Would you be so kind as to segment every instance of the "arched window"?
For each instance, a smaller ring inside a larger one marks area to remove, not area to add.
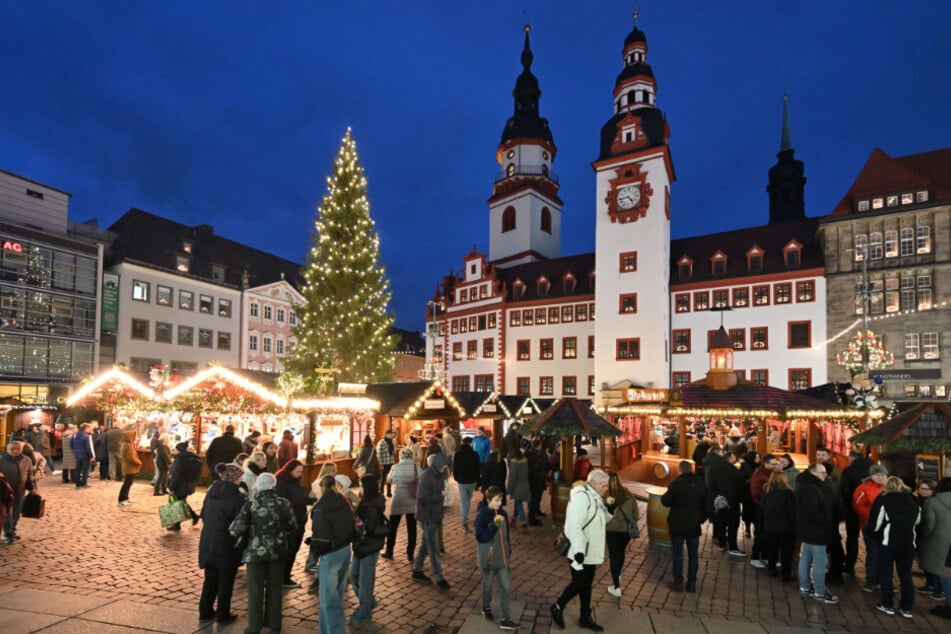
[[[631,104],[635,103],[636,95],[635,91],[632,90],[627,93],[627,104]]]
[[[541,212],[541,221],[540,225],[541,231],[551,234],[552,233],[551,220],[551,213],[548,207],[544,207]]]
[[[507,176],[511,176],[515,174],[515,168],[514,164],[511,163],[507,165],[506,172]]]
[[[502,233],[516,229],[516,213],[514,207],[510,206],[503,211],[502,218]]]
[[[541,276],[537,281],[537,295],[540,297],[544,297],[548,294],[550,287],[550,282],[545,276]]]

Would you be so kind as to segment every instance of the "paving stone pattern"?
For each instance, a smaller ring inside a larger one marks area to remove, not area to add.
[[[135,482],[129,507],[116,507],[119,483],[90,478],[90,487],[82,491],[49,476],[41,483],[48,510],[43,519],[21,519],[18,532],[23,539],[0,547],[0,633],[9,634],[32,631],[107,634],[137,631],[198,632],[197,606],[203,575],[197,566],[197,546],[201,525],[184,524],[180,534],[161,529],[157,509],[166,499],[152,496],[148,483]],[[948,624],[927,613],[936,603],[918,594],[913,620],[887,616],[874,609],[878,596],[860,591],[859,581],[847,579],[845,586],[829,586],[842,600],[834,606],[799,597],[795,583],[780,583],[743,561],[726,557],[710,543],[708,524],[703,538],[697,594],[670,592],[670,550],[648,545],[645,504],[641,503],[642,537],[631,544],[622,577],[623,596],[617,600],[606,592],[610,579],[607,562],[597,570],[593,598],[596,619],[611,632],[699,633],[902,632],[949,632]],[[443,569],[452,589],[446,591],[410,580],[411,566],[405,557],[405,522],[401,525],[395,560],[379,559],[376,588],[379,604],[372,621],[353,627],[352,632],[473,634],[499,630],[480,616],[481,577],[477,567],[474,534],[462,532],[457,502],[445,515]],[[566,561],[554,554],[551,544],[558,529],[547,523],[524,534],[513,534],[513,618],[520,619],[520,633],[554,632],[548,608],[569,580]],[[303,571],[305,552],[300,552],[294,576],[305,588],[285,592],[283,632],[315,632],[319,598],[305,592],[311,576]],[[224,628],[209,626],[200,631],[242,632],[247,625],[245,576],[242,568],[236,583],[233,610],[243,618]],[[567,632],[577,632],[578,600],[566,607]],[[357,606],[356,597],[348,590],[345,609],[348,616]],[[204,492],[200,489],[188,502],[199,509]],[[630,482],[627,486],[642,496],[644,487]],[[740,547],[748,551],[750,544],[741,536]],[[542,509],[549,510],[546,494]]]

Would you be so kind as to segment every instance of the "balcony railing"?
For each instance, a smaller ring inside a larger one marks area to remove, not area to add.
[[[495,181],[496,183],[506,178],[520,176],[544,176],[555,183],[559,183],[557,175],[545,166],[541,165],[515,165],[511,174],[504,170],[496,175]]]

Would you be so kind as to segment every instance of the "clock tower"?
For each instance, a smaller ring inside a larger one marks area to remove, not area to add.
[[[669,349],[670,317],[669,293],[670,187],[675,177],[668,141],[670,134],[665,117],[656,105],[657,86],[652,69],[647,63],[647,43],[645,35],[638,27],[636,10],[633,29],[624,40],[622,52],[624,66],[617,78],[613,93],[613,115],[601,129],[600,156],[592,163],[596,174],[596,265],[595,376],[596,398],[599,405],[606,404],[601,395],[603,388],[627,380],[643,385],[661,388],[669,387],[670,366]]]
[[[556,150],[547,120],[539,115],[539,101],[541,94],[536,77],[530,72],[533,59],[529,38],[530,27],[526,24],[524,46],[521,56],[523,71],[517,79],[513,94],[515,107],[513,116],[507,120],[497,152],[497,160],[501,167],[489,199],[490,259],[495,266],[503,267],[560,256],[560,231],[562,202],[558,196],[559,187],[557,178],[551,170]]]

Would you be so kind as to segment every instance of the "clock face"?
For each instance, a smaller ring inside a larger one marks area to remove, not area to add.
[[[641,200],[641,193],[640,186],[636,184],[632,184],[619,187],[616,194],[616,201],[618,209],[628,210],[638,206]]]

